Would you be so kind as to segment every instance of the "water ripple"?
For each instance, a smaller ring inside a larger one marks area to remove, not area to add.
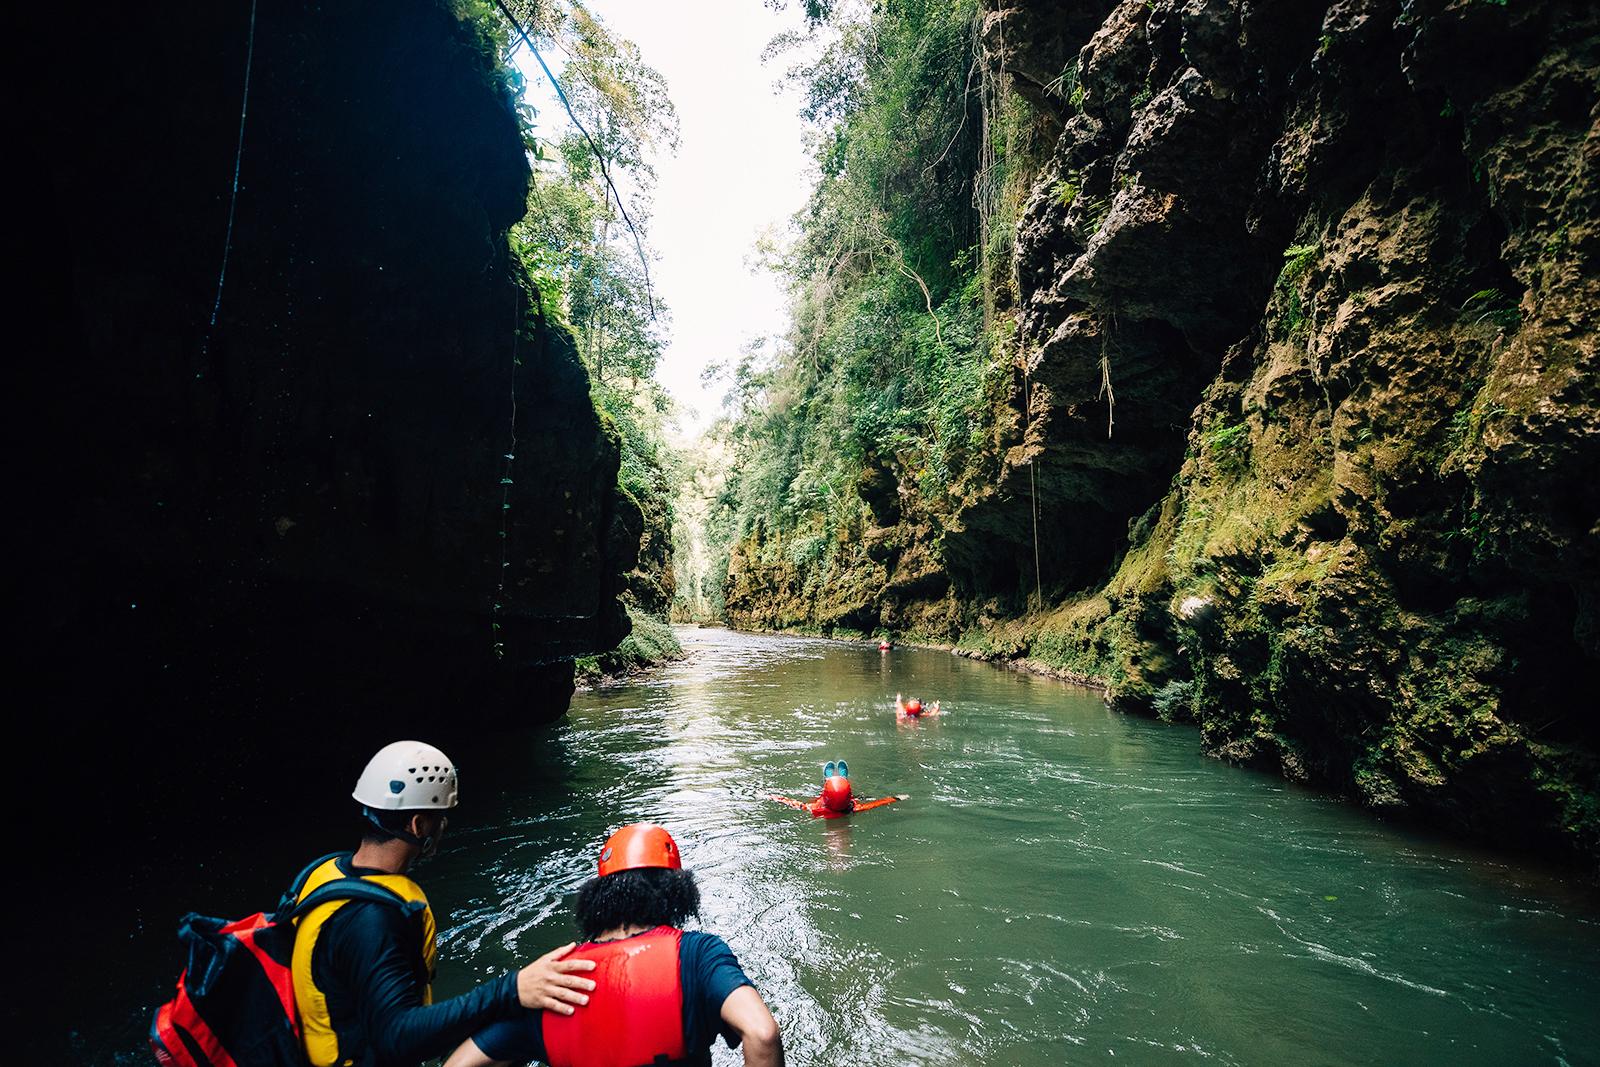
[[[671,827],[702,887],[702,927],[723,934],[776,1013],[795,1067],[981,1064],[1040,1067],[1069,1063],[1578,1063],[1600,1046],[1594,1003],[1600,1003],[1600,910],[1589,896],[1510,865],[1380,825],[1353,809],[1271,778],[1202,759],[1193,730],[1114,714],[1086,691],[929,652],[682,629],[690,655],[641,684],[580,695],[563,724],[472,757],[510,783],[496,798],[467,793],[462,830],[423,878],[445,921],[440,993],[448,994],[571,938],[570,903],[606,833],[628,820],[655,819]],[[764,799],[766,794],[816,795],[823,761],[847,758],[858,795],[909,794],[913,799],[842,821],[815,820]],[[950,716],[901,727],[891,709],[896,690],[942,700]],[[718,1047],[714,1063],[738,1064],[738,1053]]]

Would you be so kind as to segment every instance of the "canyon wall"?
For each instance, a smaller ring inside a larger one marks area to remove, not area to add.
[[[24,536],[7,581],[26,700],[12,706],[46,731],[48,757],[24,776],[46,797],[138,807],[187,823],[210,811],[231,818],[263,802],[262,782],[295,779],[319,802],[339,803],[369,752],[408,733],[439,742],[560,715],[572,690],[572,657],[612,648],[628,630],[618,596],[637,555],[641,516],[617,490],[618,443],[594,413],[586,374],[564,332],[548,327],[519,282],[504,234],[524,212],[530,167],[504,76],[477,27],[437,0],[379,5],[260,4],[250,48],[251,4],[185,3],[159,12],[112,7],[97,14],[94,58],[68,62],[43,10],[29,10],[23,39],[41,42],[21,118],[23,336],[11,348],[12,523]],[[229,257],[215,327],[211,328],[240,144]],[[240,124],[247,62],[251,80],[241,143]]]
[[[784,532],[758,528],[732,549],[726,612],[736,625],[852,633],[888,630],[1103,685],[1116,705],[1198,723],[1206,751],[1336,789],[1382,811],[1426,817],[1482,839],[1600,859],[1600,733],[1591,681],[1600,662],[1600,322],[1600,173],[1600,29],[1588,4],[1359,0],[1305,5],[1203,0],[1077,4],[992,0],[981,14],[982,62],[1033,105],[1037,130],[1054,141],[1016,223],[1011,269],[989,295],[1016,332],[992,400],[989,439],[944,504],[927,501],[895,461],[870,459],[856,487],[863,519],[814,567],[787,548]]]

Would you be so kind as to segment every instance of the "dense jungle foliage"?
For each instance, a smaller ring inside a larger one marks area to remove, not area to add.
[[[661,75],[643,61],[636,46],[616,35],[580,3],[507,2],[514,28],[496,4],[482,0],[463,0],[457,11],[477,28],[484,49],[498,58],[494,68],[517,106],[532,169],[527,214],[510,232],[511,248],[520,262],[532,312],[548,325],[571,332],[589,375],[594,405],[620,446],[619,484],[643,512],[647,539],[665,545],[672,519],[673,457],[664,440],[671,401],[654,377],[669,321],[668,310],[652,288],[648,268],[654,257],[646,238],[655,176],[651,158],[677,147],[677,117]],[[527,85],[509,60],[526,45],[516,27],[527,32],[537,49],[564,58],[543,114],[528,103]],[[626,669],[676,643],[652,629],[645,649],[630,647],[631,636],[617,652],[582,665],[592,674]],[[644,613],[666,609],[665,597],[651,596],[661,577],[644,574],[630,586],[636,636],[650,628]],[[641,572],[663,565],[647,552],[641,555]]]
[[[772,42],[768,56],[797,56],[786,77],[801,93],[819,179],[807,206],[793,221],[792,244],[768,253],[768,265],[785,277],[791,293],[791,323],[786,335],[751,343],[734,364],[718,368],[729,387],[726,416],[710,432],[727,455],[717,471],[690,472],[687,495],[702,494],[708,559],[693,584],[680,581],[680,614],[717,616],[730,545],[752,535],[806,568],[825,566],[837,543],[873,521],[855,485],[875,472],[891,471],[901,483],[916,486],[925,507],[941,510],[985,454],[992,397],[1006,376],[1007,309],[1011,234],[1030,154],[1025,104],[984,72],[977,55],[977,1],[884,0],[867,9],[852,5],[806,5],[803,27]]]

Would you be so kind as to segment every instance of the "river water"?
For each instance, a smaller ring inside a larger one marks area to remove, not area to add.
[[[639,683],[579,696],[564,723],[501,743],[463,767],[463,808],[444,852],[418,875],[446,911],[440,993],[448,994],[571,938],[570,894],[589,875],[605,834],[626,821],[659,820],[673,831],[703,890],[703,926],[728,940],[781,1023],[791,1065],[1175,1063],[1259,1064],[1600,1063],[1600,910],[1589,887],[1380,822],[1347,804],[1200,756],[1195,730],[1111,712],[1094,693],[933,652],[684,628],[688,658]],[[824,761],[846,758],[858,796],[907,793],[910,799],[844,820],[815,820],[763,798],[771,792],[814,797]],[[895,691],[943,700],[947,716],[899,726],[891,709]],[[740,1062],[719,1044],[718,1064]]]

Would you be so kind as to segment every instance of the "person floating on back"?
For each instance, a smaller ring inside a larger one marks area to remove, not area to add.
[[[906,799],[905,795],[894,795],[866,801],[855,798],[848,775],[848,767],[844,760],[827,762],[823,772],[823,786],[821,794],[811,801],[801,801],[779,795],[770,795],[770,799],[799,810],[809,812],[812,816],[831,819],[860,812]]]
[[[930,706],[925,707],[919,698],[914,697],[907,701],[903,700],[901,694],[896,693],[896,704],[897,718],[902,719],[930,718],[940,715],[940,705],[938,701],[934,701]]]
[[[710,1065],[710,1049],[719,1032],[730,1047],[743,1043],[744,1064],[781,1067],[785,1058],[776,1021],[724,940],[710,933],[680,929],[683,921],[698,914],[699,894],[692,872],[683,869],[676,843],[664,827],[641,822],[620,828],[606,841],[599,855],[598,874],[580,888],[574,909],[585,942],[566,958],[594,962],[597,987],[587,1008],[571,1016],[536,1011],[484,1028],[457,1048],[444,1067],[476,1067],[538,1060],[554,1067],[634,1067],[651,1064]]]

